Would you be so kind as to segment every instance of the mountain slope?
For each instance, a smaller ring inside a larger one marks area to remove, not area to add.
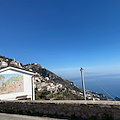
[[[64,87],[69,89],[78,91],[82,91],[82,89],[76,86],[75,86],[73,82],[69,81],[58,76],[50,71],[46,69],[40,65],[36,63],[33,63],[24,65],[21,63],[20,63],[23,68],[27,70],[30,70],[36,72],[40,74],[41,77],[42,75],[45,79],[45,77],[49,77],[50,79],[51,80],[55,82],[55,83],[59,83],[63,85]],[[5,57],[6,56],[1,56],[0,54],[0,60],[6,61],[8,64],[9,66],[10,64],[10,63],[13,59]]]
[[[42,76],[45,77],[49,77],[51,81],[52,79],[55,83],[59,83],[63,85],[63,86],[72,90],[72,89],[78,91],[82,91],[82,89],[76,86],[75,86],[73,82],[69,81],[58,76],[50,71],[46,69],[40,65],[35,63],[30,64],[24,65],[24,68],[27,69],[32,69],[32,70],[37,72],[38,73]]]
[[[36,72],[43,78],[41,79],[45,79],[47,76],[49,79],[49,81],[53,82],[52,81],[57,84],[57,83],[62,84],[64,89],[66,89],[66,91],[70,93],[69,96],[72,96],[73,98],[75,97],[76,100],[78,98],[74,96],[76,95],[79,97],[80,95],[82,96],[84,95],[81,95],[83,92],[83,90],[77,86],[75,85],[74,84],[74,83],[68,80],[62,78],[58,76],[52,72],[46,69],[40,65],[36,63],[35,63],[24,65],[21,63],[15,61],[15,59],[7,58],[3,56],[0,56],[0,60],[4,61],[8,63],[8,66],[11,65],[11,61],[14,63],[18,63],[16,64],[12,64],[13,66],[15,65],[15,67],[19,67],[27,70]],[[109,99],[113,100],[112,99],[103,94],[100,94],[86,90],[86,93],[87,99],[91,98],[89,99],[95,98],[97,100],[111,100]],[[62,94],[64,97],[64,90],[63,92],[59,97],[58,95],[59,99]],[[72,95],[70,92],[70,91],[75,92],[75,95],[74,92]],[[68,93],[66,94],[65,92],[66,96]]]

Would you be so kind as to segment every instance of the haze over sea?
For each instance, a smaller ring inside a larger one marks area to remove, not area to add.
[[[107,96],[115,98],[116,96],[120,97],[120,85],[119,87],[120,83],[120,74],[117,79],[115,76],[108,77],[110,76],[103,76],[99,77],[101,76],[96,77],[92,77],[91,79],[91,77],[87,77],[84,79],[85,81],[86,90],[89,90],[95,92],[106,94]],[[75,84],[81,88],[82,88],[81,84],[82,84],[81,78],[76,78],[72,79],[69,79],[69,80],[74,82]]]
[[[115,71],[112,70],[113,66],[112,67],[111,69],[110,67],[103,70],[102,69],[101,67],[86,68],[85,66],[84,73],[84,78],[86,90],[90,90],[91,91],[105,94],[110,97],[115,98],[116,96],[120,97],[120,89],[119,84],[120,86],[120,75],[119,71],[120,71],[119,69],[115,69]],[[80,87],[81,89],[82,87],[82,83],[80,69],[78,68],[66,68],[64,69],[60,69],[52,70],[62,77],[71,81],[75,83],[74,84]],[[109,68],[109,72],[108,70]]]

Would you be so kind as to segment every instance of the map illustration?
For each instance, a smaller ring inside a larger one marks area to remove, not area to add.
[[[19,74],[3,74],[1,75],[0,76],[0,95],[3,94],[11,93],[14,92],[12,93],[17,92],[23,92],[24,91],[23,80],[23,75]]]

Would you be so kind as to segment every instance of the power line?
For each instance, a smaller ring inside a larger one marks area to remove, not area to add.
[[[116,101],[104,88],[98,83],[95,81],[98,86],[110,97],[114,99]]]
[[[112,95],[107,92],[102,86],[101,84],[95,81],[99,88],[101,88],[108,96],[112,98],[116,101],[112,96]],[[106,87],[109,92],[116,96],[118,96],[118,95]],[[86,70],[85,72],[87,72]],[[89,73],[89,72],[88,71],[88,73]]]
[[[113,95],[118,96],[118,95],[106,87],[107,90],[113,94]],[[99,84],[100,84],[100,83],[99,82]]]

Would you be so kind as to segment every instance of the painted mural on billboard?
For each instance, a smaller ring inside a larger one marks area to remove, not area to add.
[[[23,75],[19,74],[4,74],[0,75],[0,94],[4,94],[16,92],[20,92],[24,91],[23,80]]]

